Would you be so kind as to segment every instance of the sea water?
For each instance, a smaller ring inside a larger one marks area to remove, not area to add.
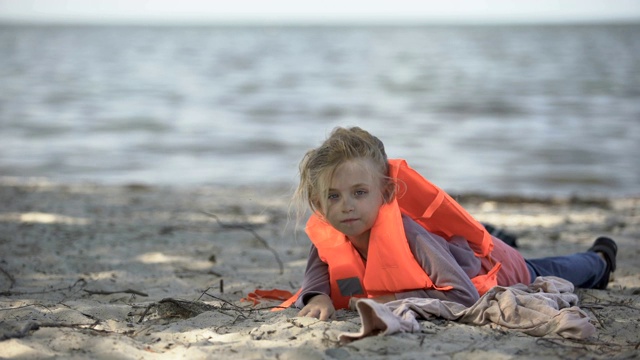
[[[43,177],[62,182],[92,181],[109,184],[145,183],[155,185],[236,184],[240,185],[295,184],[299,160],[307,150],[319,145],[335,126],[361,126],[384,141],[389,157],[400,157],[432,181],[449,191],[557,195],[626,195],[640,192],[640,24],[612,25],[441,26],[191,27],[60,26],[0,25],[0,177]]]

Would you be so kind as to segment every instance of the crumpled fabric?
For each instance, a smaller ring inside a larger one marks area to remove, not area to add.
[[[595,334],[596,330],[586,313],[577,307],[579,298],[574,292],[574,285],[561,278],[549,276],[550,277],[538,277],[532,285],[518,284],[510,287],[496,286],[483,295],[475,304],[469,307],[453,302],[427,298],[410,298],[389,302],[385,304],[378,303],[371,299],[361,299],[355,303],[362,322],[361,330],[356,333],[343,333],[338,336],[341,343],[346,343],[372,335],[390,335],[395,333],[420,331],[418,320],[430,320],[436,318],[442,318],[466,324],[479,325],[493,323],[509,329],[521,331],[526,334],[539,337],[551,334],[556,334],[564,338],[585,339]]]

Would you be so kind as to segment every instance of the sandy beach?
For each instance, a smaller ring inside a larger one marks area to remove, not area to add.
[[[607,290],[576,290],[581,306],[598,332],[587,340],[573,340],[554,335],[535,337],[495,325],[473,326],[445,320],[421,321],[421,332],[373,336],[342,345],[337,340],[341,332],[357,332],[362,324],[357,312],[340,310],[331,322],[296,317],[297,310],[269,311],[280,301],[263,299],[257,304],[241,300],[256,289],[281,289],[296,292],[302,280],[310,241],[303,232],[296,232],[296,220],[289,215],[289,189],[270,187],[157,187],[140,184],[113,186],[90,184],[56,184],[45,181],[3,178],[0,182],[0,359],[89,359],[411,359],[434,358],[442,359],[639,358],[640,349],[640,195],[632,198],[531,198],[516,196],[495,197],[473,194],[452,194],[476,219],[499,226],[517,235],[519,250],[528,258],[585,251],[599,235],[611,236],[619,243],[618,268]]]

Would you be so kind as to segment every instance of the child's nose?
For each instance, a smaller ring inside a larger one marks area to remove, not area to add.
[[[353,201],[348,198],[343,198],[342,204],[342,208],[343,212],[350,212],[354,210]]]

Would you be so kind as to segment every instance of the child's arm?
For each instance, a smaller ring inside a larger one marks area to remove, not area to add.
[[[317,248],[312,244],[309,255],[301,292],[295,304],[296,307],[302,309],[297,316],[308,316],[317,318],[321,320],[326,320],[333,316],[335,309],[329,296],[330,292],[330,286],[328,270],[328,265],[319,259]]]
[[[427,231],[408,217],[403,216],[405,231],[411,249],[417,261],[437,286],[452,286],[453,290],[442,291],[431,289],[423,289],[395,294],[397,299],[412,297],[432,298],[457,302],[466,306],[472,305],[479,299],[479,295],[468,274],[458,262],[461,261],[458,249],[455,258],[451,251],[451,244],[441,237]],[[473,253],[469,248],[469,261],[476,261]]]
[[[330,295],[330,283],[328,269],[328,265],[321,260],[316,247],[312,243],[308,257],[307,264],[301,289],[302,290],[297,300],[294,304],[297,308],[301,309],[315,296],[321,294]]]

